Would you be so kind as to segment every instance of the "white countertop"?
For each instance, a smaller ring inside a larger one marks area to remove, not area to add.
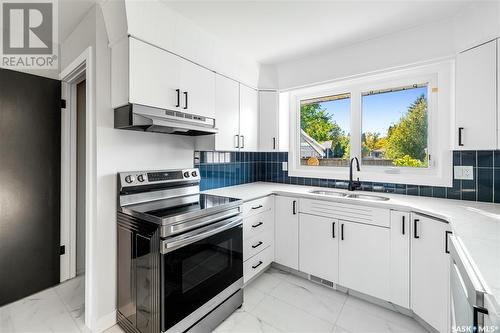
[[[373,192],[358,192],[364,194],[374,194],[389,197],[389,201],[370,201],[350,198],[334,197],[309,193],[312,189],[323,190],[329,190],[346,192],[346,190],[273,183],[257,182],[248,184],[227,187],[205,191],[204,193],[240,198],[245,201],[249,201],[272,194],[303,197],[340,202],[359,203],[365,205],[426,214],[448,221],[455,236],[460,237],[476,268],[476,272],[482,279],[488,293],[494,297],[495,310],[500,316],[500,204],[485,203],[455,200],[423,197]]]

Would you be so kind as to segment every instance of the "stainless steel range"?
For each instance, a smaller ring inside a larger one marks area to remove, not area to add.
[[[118,281],[117,314],[118,323],[126,332],[210,332],[237,308],[242,304],[243,267],[242,222],[239,211],[242,200],[199,193],[200,176],[197,169],[124,172],[118,174],[118,250],[117,277]]]

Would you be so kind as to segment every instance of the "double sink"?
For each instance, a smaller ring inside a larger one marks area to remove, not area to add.
[[[375,195],[363,194],[355,193],[357,194],[348,194],[343,192],[324,190],[312,190],[308,193],[335,197],[342,197],[346,198],[359,199],[373,201],[387,201],[390,199],[387,197]]]

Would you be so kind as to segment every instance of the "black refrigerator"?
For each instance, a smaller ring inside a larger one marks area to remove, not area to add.
[[[0,69],[0,306],[7,304],[57,284],[60,278],[60,207],[61,151],[61,81],[4,69]]]

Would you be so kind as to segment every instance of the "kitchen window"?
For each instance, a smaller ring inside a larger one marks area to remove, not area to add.
[[[289,99],[291,115],[290,128],[289,176],[324,178],[346,180],[349,174],[349,160],[357,156],[361,163],[361,171],[354,175],[364,181],[442,186],[451,186],[451,142],[453,71],[454,65],[451,60],[417,67],[384,72],[285,92]]]

